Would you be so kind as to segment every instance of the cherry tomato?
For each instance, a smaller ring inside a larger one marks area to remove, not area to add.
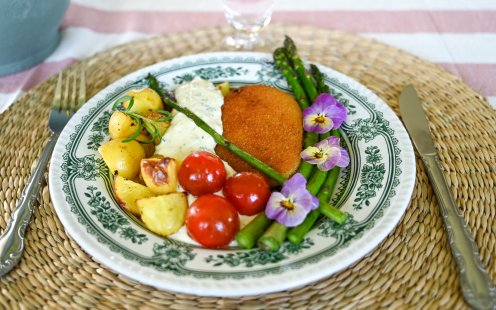
[[[194,152],[187,156],[182,163],[178,175],[178,180],[181,186],[188,192],[196,196],[199,196],[216,192],[222,189],[222,187],[226,179],[226,171],[223,163],[221,159],[215,155],[211,153],[203,151],[197,151],[199,152]]]
[[[238,173],[229,178],[226,182],[223,189],[224,196],[234,205],[240,214],[245,215],[254,215],[264,210],[271,193],[269,185],[261,175],[249,172],[241,172],[243,173]]]
[[[202,245],[209,248],[219,248],[226,247],[234,238],[240,227],[239,217],[233,205],[223,197],[211,194],[199,197],[196,201],[192,203],[187,212],[186,220],[186,224],[188,235]]]

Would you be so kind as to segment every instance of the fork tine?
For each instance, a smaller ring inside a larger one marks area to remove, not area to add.
[[[85,103],[86,99],[86,91],[85,72],[84,68],[81,68],[80,77],[79,96],[77,105],[77,109],[78,109]]]
[[[57,84],[56,86],[54,98],[52,102],[52,107],[54,107],[58,109],[60,112],[61,107],[61,103],[62,87],[62,72],[60,72],[58,76]]]
[[[71,115],[75,113],[77,109],[76,97],[77,89],[77,76],[76,72],[73,72],[72,75],[73,75],[72,88],[71,96],[70,101],[68,108],[69,110],[69,114]]]
[[[64,92],[62,98],[62,109],[65,110],[68,115],[69,115],[69,110],[68,106],[69,102],[69,92],[70,78],[70,74],[69,72],[66,74]]]

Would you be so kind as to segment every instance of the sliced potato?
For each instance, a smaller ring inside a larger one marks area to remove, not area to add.
[[[162,158],[147,158],[141,160],[141,176],[148,187],[156,194],[165,194],[177,191],[178,180],[177,178],[178,170],[178,165],[176,160],[168,157]]]
[[[150,189],[145,186],[140,184],[124,178],[120,176],[116,176],[114,179],[114,191],[116,195],[118,201],[121,206],[136,216],[140,216],[140,211],[136,202],[139,199],[151,197],[155,195]]]
[[[116,140],[110,140],[99,147],[98,150],[113,175],[119,175],[127,179],[133,179],[138,176],[140,169],[140,165],[141,159],[145,158],[145,152],[142,146],[137,141],[123,142]]]
[[[130,110],[141,115],[145,115],[150,112],[156,111],[160,109],[164,109],[164,106],[160,97],[155,91],[150,88],[145,88],[138,90],[134,90],[127,93],[127,95],[134,98],[134,102],[132,107]],[[122,103],[126,109],[129,105],[129,100]]]
[[[186,195],[183,193],[172,193],[138,200],[136,201],[140,211],[142,220],[148,229],[162,236],[168,236],[175,233],[181,228],[185,221],[186,213],[188,205]]]

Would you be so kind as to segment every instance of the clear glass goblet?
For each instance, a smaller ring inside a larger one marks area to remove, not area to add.
[[[240,50],[254,50],[268,45],[270,40],[269,38],[260,36],[260,30],[269,24],[271,19],[274,0],[223,0],[223,5],[225,16],[229,24],[236,30],[235,34],[226,38],[225,43],[228,47]]]

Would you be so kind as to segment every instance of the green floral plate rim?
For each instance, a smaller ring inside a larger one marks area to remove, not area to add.
[[[340,226],[322,218],[299,246],[285,243],[279,251],[269,252],[256,249],[242,250],[235,246],[221,250],[210,250],[178,237],[161,238],[147,230],[118,206],[112,191],[112,182],[107,169],[96,149],[109,138],[107,125],[113,102],[130,90],[146,86],[145,76],[149,73],[155,74],[163,85],[170,88],[198,76],[216,83],[228,81],[235,86],[266,84],[289,92],[287,84],[274,67],[271,54],[242,52],[221,52],[187,56],[166,61],[138,70],[110,85],[93,97],[70,121],[61,134],[53,153],[49,173],[50,192],[55,210],[68,233],[79,245],[97,261],[111,269],[130,278],[155,287],[176,292],[207,296],[243,296],[269,293],[302,286],[329,276],[347,267],[366,255],[387,237],[400,220],[410,201],[415,180],[415,159],[410,139],[396,115],[381,99],[355,80],[324,66],[320,66],[333,95],[347,107],[349,115],[342,128],[342,145],[350,152],[351,165],[342,171],[331,201],[334,205],[351,214],[346,223]]]

